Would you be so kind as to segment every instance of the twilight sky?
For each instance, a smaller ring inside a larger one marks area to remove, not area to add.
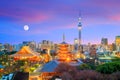
[[[41,40],[48,40],[52,41],[56,43],[60,43],[62,40],[62,34],[65,33],[66,37],[66,42],[70,43],[74,43],[74,38],[78,38],[78,32],[77,27],[78,23],[79,11],[81,11],[82,23],[82,43],[87,44],[88,42],[93,43],[100,43],[102,37],[107,38],[108,38],[109,42],[110,43],[114,42],[115,38],[115,36],[120,35],[120,0],[0,0],[0,43],[11,43],[13,44],[20,43],[23,41],[32,41],[41,42]],[[23,28],[24,25],[29,25],[30,29],[26,32]]]

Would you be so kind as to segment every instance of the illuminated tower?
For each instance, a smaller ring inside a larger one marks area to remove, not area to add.
[[[79,16],[78,23],[79,21],[78,25],[78,29],[79,33],[78,32],[78,37],[79,43],[78,41],[79,47],[80,49],[81,43],[81,28],[82,30],[81,18],[80,13]]]

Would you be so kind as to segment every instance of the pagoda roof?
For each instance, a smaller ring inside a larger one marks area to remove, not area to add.
[[[61,42],[63,43],[59,43],[62,44],[69,44],[65,42]]]

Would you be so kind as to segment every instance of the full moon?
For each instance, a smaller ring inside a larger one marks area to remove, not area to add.
[[[29,30],[29,26],[28,25],[24,25],[24,30],[27,31]]]

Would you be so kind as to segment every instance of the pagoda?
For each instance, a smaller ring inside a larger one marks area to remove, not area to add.
[[[59,44],[59,48],[57,57],[59,62],[60,61],[66,62],[67,61],[68,62],[72,60],[73,57],[74,59],[74,55],[69,52],[68,49],[68,45],[65,41],[65,35],[63,33],[63,42]]]

